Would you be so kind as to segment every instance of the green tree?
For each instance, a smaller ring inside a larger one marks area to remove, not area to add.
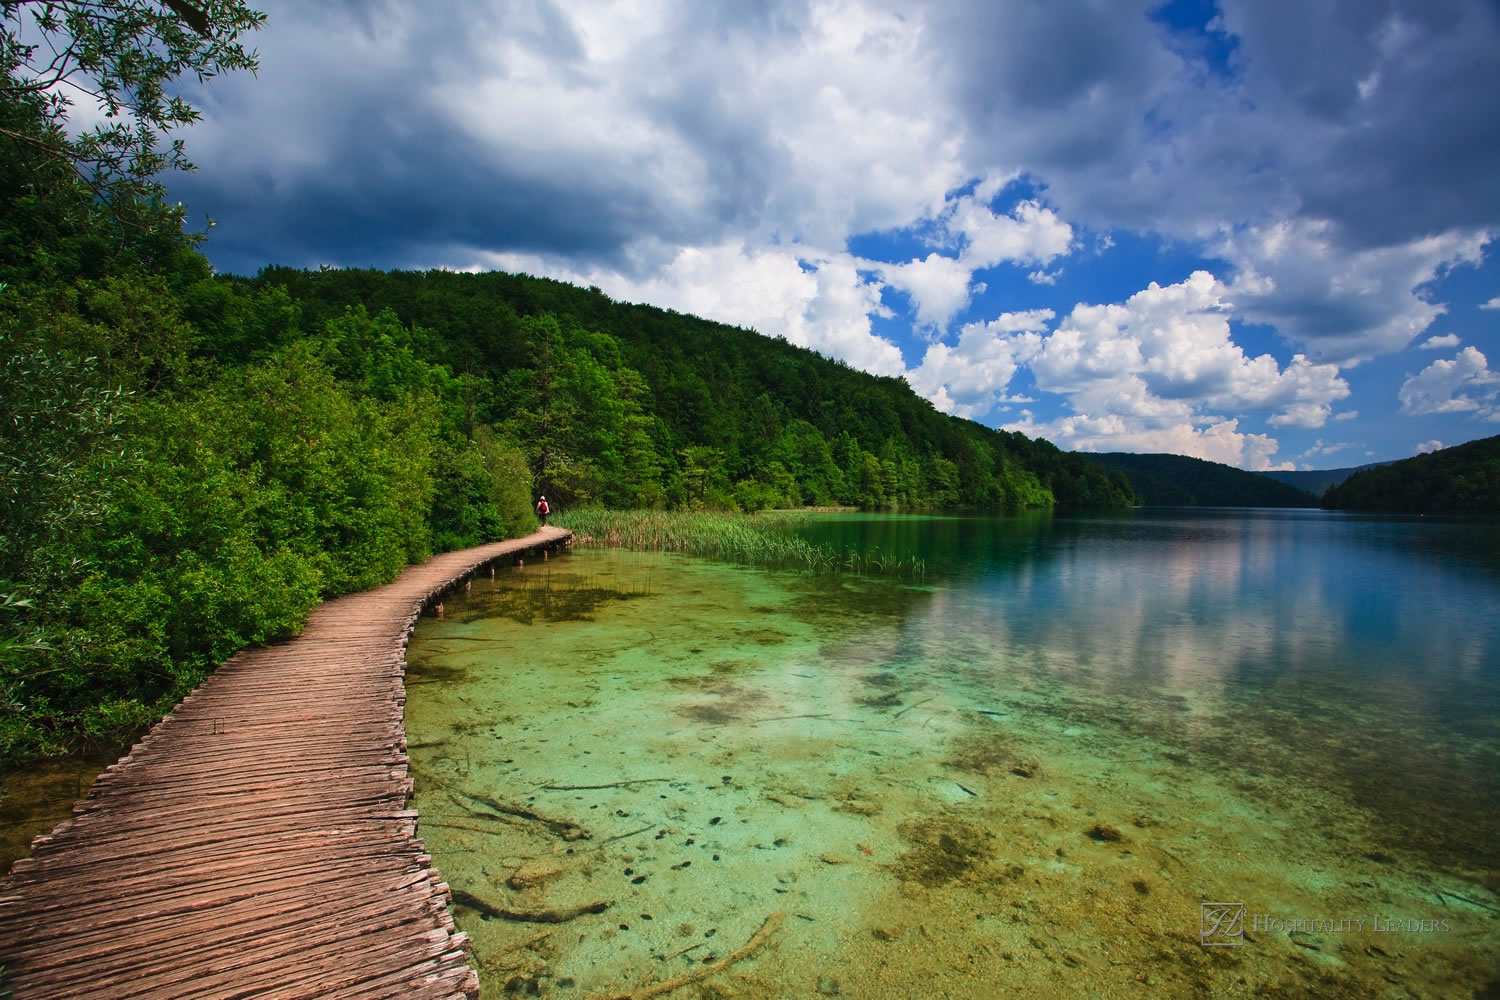
[[[702,446],[692,446],[683,450],[680,459],[681,470],[680,479],[682,494],[681,506],[690,510],[719,509],[733,509],[737,506],[724,469],[724,455],[719,450]]]
[[[202,82],[225,71],[258,68],[257,57],[238,42],[240,34],[260,28],[265,17],[238,0],[217,0],[202,7],[180,0],[9,0],[0,9],[0,102],[25,109],[24,115],[4,114],[0,130],[36,167],[61,166],[90,189],[94,199],[121,226],[145,231],[166,230],[174,239],[180,232],[181,210],[166,207],[157,175],[168,169],[192,169],[180,139],[171,139],[170,133],[202,117],[173,87],[185,75]],[[77,134],[69,133],[68,114],[77,94],[92,102],[105,120]],[[65,175],[39,171],[38,183],[57,184]]]
[[[475,545],[486,541],[528,533],[536,527],[531,501],[532,487],[526,460],[520,450],[498,438],[483,426],[467,439],[452,435],[434,444],[434,499],[430,524],[433,551],[445,551]]]
[[[503,377],[500,394],[504,397],[508,414],[501,427],[527,450],[537,489],[562,506],[600,502],[617,507],[656,507],[665,502],[660,441],[665,435],[653,410],[650,390],[642,376],[624,363],[622,350],[614,337],[575,326],[564,330],[555,316],[544,314],[521,321],[529,346],[530,367],[513,369]]]
[[[958,506],[960,491],[959,469],[956,463],[940,455],[932,455],[926,459],[924,473],[928,486],[927,500],[933,506],[942,508]]]

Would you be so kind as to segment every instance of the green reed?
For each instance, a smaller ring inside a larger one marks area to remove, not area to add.
[[[792,511],[745,514],[709,512],[617,511],[587,509],[570,511],[552,518],[555,524],[573,531],[578,544],[619,546],[635,549],[676,551],[728,561],[775,568],[792,568],[814,573],[850,573],[860,575],[890,575],[920,579],[925,576],[925,561],[917,557],[897,559],[874,552],[843,551],[810,542],[796,533],[811,515]]]

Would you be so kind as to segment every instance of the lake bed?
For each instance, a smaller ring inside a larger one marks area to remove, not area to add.
[[[588,549],[479,580],[437,620],[424,619],[409,650],[407,725],[425,842],[459,895],[525,917],[607,902],[607,908],[556,924],[510,920],[461,905],[489,997],[512,991],[595,997],[730,964],[705,981],[729,995],[988,996],[1025,988],[1044,995],[1441,995],[1491,982],[1500,950],[1496,705],[1497,592],[1493,528],[1294,512],[1147,510],[1109,516],[962,518],[830,514],[807,529],[818,541],[926,559],[928,574],[919,582],[748,569],[675,554]],[[752,955],[736,955],[778,913]]]

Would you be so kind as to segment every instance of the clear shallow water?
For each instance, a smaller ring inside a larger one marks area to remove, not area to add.
[[[830,514],[808,530],[825,542],[927,560],[922,586],[859,578],[818,578],[735,567],[677,555],[585,550],[476,581],[441,621],[425,619],[409,651],[407,719],[424,837],[451,886],[496,907],[532,912],[610,901],[609,908],[554,925],[506,920],[461,904],[459,922],[473,936],[487,996],[518,990],[589,998],[674,978],[734,956],[772,913],[784,914],[761,948],[704,981],[724,996],[994,996],[1025,989],[1044,996],[1461,995],[1495,981],[1500,954],[1500,534],[1484,523],[1350,518],[1318,512],[1159,510],[1093,517],[943,518]],[[1244,903],[1243,944],[1203,947],[1202,903]]]
[[[48,833],[58,824],[71,817],[73,803],[84,796],[97,775],[120,757],[124,750],[113,753],[103,752],[91,755],[30,762],[24,768],[11,772],[0,772],[0,874],[7,873],[14,860],[30,856],[30,843],[35,837]]]

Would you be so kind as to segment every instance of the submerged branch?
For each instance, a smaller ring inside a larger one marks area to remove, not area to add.
[[[600,842],[600,846],[620,840],[645,832],[656,826],[656,824],[648,824],[637,829],[628,832],[610,837]]]
[[[501,802],[488,797],[468,792],[460,792],[459,794],[492,810],[500,816],[490,818],[514,817],[539,824],[564,841],[574,841],[582,839],[592,839],[591,833],[585,828],[575,822],[545,816],[524,807]],[[464,805],[466,810],[477,816],[486,815],[475,811]]]
[[[896,713],[892,718],[896,719],[916,708],[926,704],[934,700],[934,698],[930,697],[909,706]]]
[[[420,822],[421,827],[450,829],[474,832],[490,835],[499,835],[506,831],[495,829],[488,829],[460,824],[447,823],[439,821],[426,820]]]
[[[609,995],[600,1000],[645,1000],[671,992],[709,977],[748,957],[764,945],[781,923],[785,914],[779,911],[771,914],[744,946],[724,958],[675,978],[629,992]]]
[[[548,908],[533,910],[519,910],[494,904],[464,890],[453,889],[453,897],[456,904],[468,907],[488,916],[518,922],[545,923],[564,923],[583,915],[601,913],[613,904],[613,900],[600,900],[572,907]]]
[[[559,791],[592,790],[626,787],[641,783],[668,782],[674,779],[666,778],[648,778],[646,779],[632,779],[600,784],[574,785],[560,785],[548,784],[537,786],[544,790]]]

